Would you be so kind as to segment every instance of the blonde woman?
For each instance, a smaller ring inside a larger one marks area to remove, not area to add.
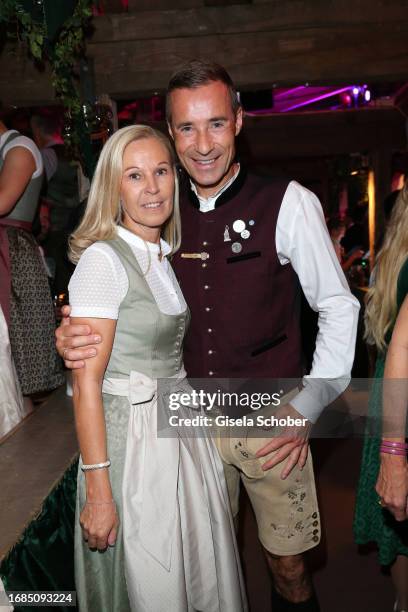
[[[387,510],[382,494],[388,497],[384,480],[389,472],[390,462],[400,464],[407,463],[403,453],[395,454],[395,443],[401,450],[405,449],[405,417],[400,410],[392,415],[397,408],[396,404],[389,401],[390,394],[403,387],[397,385],[384,385],[384,411],[383,407],[383,382],[385,362],[396,319],[408,293],[408,188],[407,183],[399,196],[391,216],[382,247],[378,255],[376,269],[374,286],[369,290],[366,312],[366,336],[368,341],[376,345],[378,353],[374,382],[369,405],[370,429],[365,440],[354,524],[355,539],[359,545],[375,540],[379,549],[379,560],[382,565],[390,566],[392,576],[397,595],[397,601],[393,610],[400,612],[408,610],[408,522],[400,511],[397,515]],[[387,378],[397,378],[395,368],[388,363],[386,374]],[[383,419],[389,424],[383,429]],[[394,427],[390,429],[390,421],[394,421]],[[399,430],[394,429],[398,423]]]
[[[212,442],[205,435],[161,437],[157,436],[157,378],[173,378],[181,385],[185,375],[182,359],[182,343],[189,317],[188,309],[167,258],[179,246],[180,230],[176,173],[171,145],[164,135],[146,126],[130,126],[115,133],[103,148],[92,184],[85,216],[70,241],[72,261],[79,263],[69,285],[73,322],[91,328],[100,341],[97,356],[87,360],[84,368],[74,370],[74,400],[76,423],[81,455],[78,483],[75,547],[76,581],[80,612],[111,612],[115,611],[160,612],[165,609],[176,612],[195,610],[237,612],[246,609],[239,563],[221,464]]]

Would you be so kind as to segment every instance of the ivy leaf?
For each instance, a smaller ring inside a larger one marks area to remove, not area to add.
[[[38,59],[41,59],[42,55],[42,49],[35,40],[34,41],[30,41],[30,50],[33,56]]]
[[[29,25],[31,21],[30,17],[27,13],[23,12],[25,13],[19,13],[19,21],[20,21],[22,25]]]

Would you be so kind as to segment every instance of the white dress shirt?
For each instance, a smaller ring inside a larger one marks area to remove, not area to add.
[[[302,415],[314,423],[324,408],[328,404],[344,391],[349,382],[354,356],[359,307],[359,302],[351,293],[335,252],[325,221],[321,205],[316,195],[295,181],[290,181],[281,204],[276,227],[275,241],[277,252],[281,265],[291,264],[298,277],[306,298],[311,308],[318,313],[318,332],[311,371],[303,380],[304,387],[295,398],[291,400],[291,405]],[[214,209],[217,200],[223,189],[210,199],[199,198],[200,212],[207,212]],[[238,175],[239,170],[227,184],[230,185]]]
[[[237,169],[234,175],[214,194],[206,198],[203,197],[198,194],[195,184],[190,181],[191,189],[196,195],[199,202],[201,212],[208,212],[214,209],[217,200],[219,196],[227,190],[229,186],[233,183],[235,179],[238,175],[240,170],[240,166],[241,165],[237,164]]]
[[[69,284],[69,294],[72,317],[84,317],[105,318],[117,320],[121,303],[127,293],[129,286],[128,276],[120,259],[114,250],[106,243],[94,243],[83,252]],[[163,256],[159,261],[159,245],[144,241],[132,232],[122,227],[118,227],[118,235],[127,242],[137,260],[149,286],[160,311],[165,314],[176,315],[186,310],[186,304],[166,256],[171,250],[169,245],[161,239],[161,249]]]

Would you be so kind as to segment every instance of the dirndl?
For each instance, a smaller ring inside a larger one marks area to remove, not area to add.
[[[194,428],[191,437],[184,435],[178,430],[172,434],[158,426],[156,397],[137,403],[143,396],[147,399],[154,382],[143,374],[132,372],[130,379],[136,381],[128,397],[119,396],[122,382],[126,387],[126,379],[110,380],[110,391],[118,395],[103,394],[108,456],[111,461],[109,475],[120,523],[116,543],[102,552],[91,551],[83,539],[79,518],[86,499],[86,481],[79,462],[75,532],[75,578],[80,612],[238,612],[248,611],[233,523],[221,461],[213,441],[199,428]],[[177,414],[191,417],[201,413],[181,406]]]
[[[10,304],[10,321],[9,330],[11,350],[17,373],[23,395],[31,395],[37,392],[51,390],[63,384],[65,379],[62,362],[56,350],[54,333],[56,324],[51,294],[45,269],[37,243],[31,234],[19,228],[7,227],[9,246],[11,285]]]

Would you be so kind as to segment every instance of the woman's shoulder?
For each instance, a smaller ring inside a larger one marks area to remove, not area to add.
[[[98,241],[86,248],[82,253],[70,281],[70,286],[86,284],[90,288],[95,289],[101,285],[119,286],[126,282],[127,277],[120,260],[106,241]]]
[[[128,285],[127,277],[119,259],[106,242],[101,241],[94,243],[84,250],[69,283],[69,293],[73,316],[90,317],[117,319],[119,306],[127,291]]]
[[[108,241],[95,241],[83,250],[81,257],[88,256],[91,254],[108,254],[112,252],[112,250],[109,246]]]
[[[85,267],[84,266],[88,267],[94,265],[101,266],[114,265],[118,259],[114,249],[110,246],[110,241],[96,241],[86,248],[82,253],[77,266]]]
[[[33,140],[15,131],[11,130],[9,132],[13,137],[6,141],[3,151],[3,159],[7,154],[8,152],[14,148],[18,147],[22,147],[27,150],[31,153],[34,159],[36,165],[36,169],[34,173],[33,178],[40,176],[43,170],[43,163],[40,151],[37,146]]]

